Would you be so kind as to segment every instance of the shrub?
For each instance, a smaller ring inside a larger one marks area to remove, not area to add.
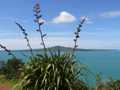
[[[23,65],[23,62],[20,60],[16,58],[11,58],[13,59],[9,59],[5,64],[3,68],[2,66],[3,75],[4,74],[7,79],[12,79],[19,78],[20,71],[20,67],[21,69]]]
[[[103,79],[101,77],[100,82],[98,82],[96,86],[96,90],[120,90],[120,80],[114,80],[111,78],[105,81],[101,80]]]
[[[26,41],[27,41],[27,45],[31,52],[31,60],[29,60],[27,64],[26,63],[23,69],[23,79],[18,86],[20,86],[22,90],[87,90],[87,86],[82,79],[86,71],[85,71],[86,69],[82,67],[76,67],[79,66],[76,61],[74,59],[74,54],[77,47],[78,47],[77,43],[78,37],[79,39],[79,34],[81,30],[82,24],[84,23],[85,19],[82,20],[77,28],[77,32],[76,30],[75,33],[74,44],[75,44],[73,48],[72,53],[64,53],[64,52],[61,54],[59,49],[57,53],[47,49],[45,44],[44,37],[48,34],[43,34],[42,29],[41,31],[41,26],[44,22],[43,18],[42,20],[42,16],[40,13],[41,10],[40,9],[39,3],[37,3],[34,7],[35,22],[38,26],[38,28],[36,31],[40,33],[41,40],[44,52],[43,55],[39,55],[35,56],[30,45],[28,37],[27,38],[28,34],[27,35],[26,30],[18,23],[16,23],[17,25],[20,29],[25,37]]]
[[[25,65],[23,70],[24,74],[24,78],[19,85],[20,85],[21,89],[24,90],[87,90],[87,87],[85,83],[81,80],[80,79],[81,76],[84,76],[84,68],[80,67],[80,68],[77,67],[76,69],[76,65],[77,63],[73,60],[71,59],[71,55],[69,54],[53,54],[55,55],[50,55],[48,56],[42,55],[35,57],[26,64]]]
[[[3,70],[2,69],[5,64],[5,61],[0,61],[0,74],[3,74]]]
[[[120,90],[120,80],[112,80],[112,81],[108,83],[108,85],[111,89],[112,90]]]

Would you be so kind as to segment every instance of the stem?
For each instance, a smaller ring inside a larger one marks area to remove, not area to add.
[[[73,54],[75,52],[77,45],[77,37],[76,40],[74,43]]]
[[[29,40],[27,40],[27,44],[28,42],[27,46],[28,46],[31,53],[32,57],[34,56],[33,51],[29,42]]]
[[[44,47],[45,53],[46,55],[46,50],[47,52],[44,40],[43,35],[41,28],[41,26],[42,25],[38,24],[39,26],[39,30],[40,34],[43,47]]]
[[[76,56],[74,54],[77,47],[77,39],[78,41],[77,37],[74,42],[74,49],[73,47],[72,57]]]

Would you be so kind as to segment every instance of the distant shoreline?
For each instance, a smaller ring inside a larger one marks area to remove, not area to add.
[[[89,49],[80,48],[76,49],[76,51],[120,51],[120,49]],[[61,49],[59,50],[64,51],[68,50],[68,51],[73,49],[69,47],[59,46],[55,46],[53,47],[48,47],[49,49],[54,50]],[[14,50],[10,50],[14,52],[15,51],[15,52],[18,51],[29,51],[29,49],[22,49],[18,50],[20,49],[16,50],[18,49]],[[37,48],[39,49],[33,49],[33,51],[35,51],[42,50],[40,51],[44,50],[41,48]],[[5,50],[0,50],[0,52],[3,51]]]

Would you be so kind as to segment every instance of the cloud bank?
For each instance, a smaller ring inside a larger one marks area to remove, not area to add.
[[[110,18],[120,17],[120,10],[118,11],[111,11],[105,12],[100,14],[101,17]]]

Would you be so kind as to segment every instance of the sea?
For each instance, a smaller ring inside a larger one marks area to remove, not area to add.
[[[113,77],[111,78],[114,79],[120,79],[120,50],[90,50],[86,51],[82,50],[83,51],[77,51],[75,52],[76,60],[80,63],[85,64],[86,66],[90,71],[91,72],[95,75],[94,76],[99,73],[103,79],[104,77],[105,79]],[[25,62],[28,60],[29,59],[27,59],[29,55],[30,57],[30,52],[26,50],[16,50],[18,51],[13,51],[13,52],[17,57],[21,59]],[[11,58],[5,51],[0,51],[0,61],[4,60],[5,61],[6,61]],[[41,53],[41,52],[37,50],[38,51],[34,50],[34,53]]]

